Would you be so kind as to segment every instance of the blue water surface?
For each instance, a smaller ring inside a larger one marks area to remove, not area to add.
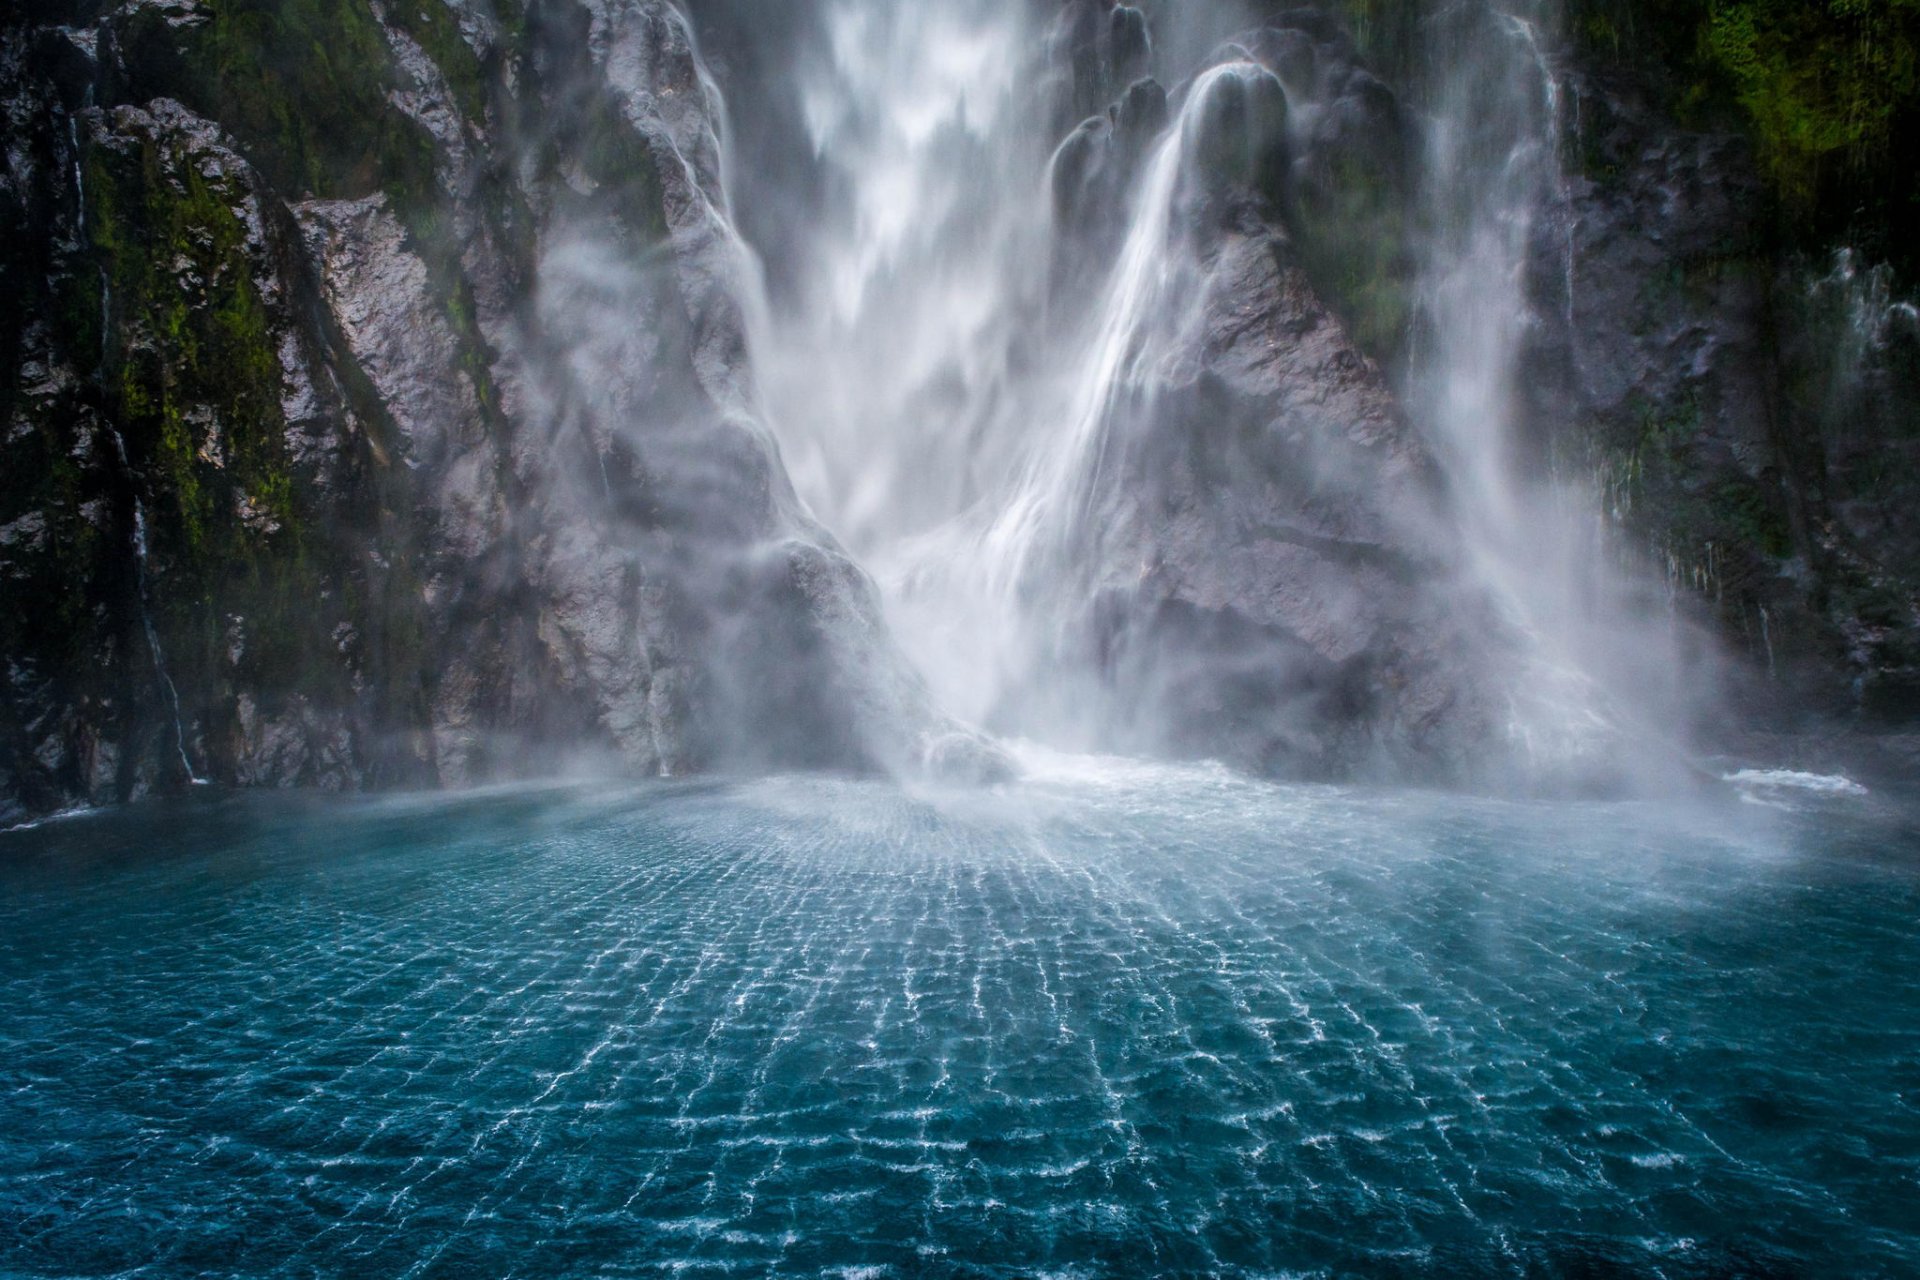
[[[60,822],[0,837],[0,1273],[9,1276],[1920,1276],[1920,834],[1898,815],[1851,796],[1732,796],[1694,806],[1496,802],[1439,795],[1257,785],[1211,769],[1059,761],[1002,791],[944,795],[836,779],[546,789],[383,801],[216,797]]]

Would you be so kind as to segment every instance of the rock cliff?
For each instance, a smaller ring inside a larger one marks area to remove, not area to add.
[[[191,781],[329,787],[456,784],[561,769],[574,757],[634,773],[770,767],[913,768],[936,743],[948,764],[968,757],[887,642],[867,580],[799,510],[755,404],[741,313],[752,297],[720,187],[716,110],[679,11],[653,0],[544,5],[330,1],[76,3],[14,9],[0,38],[6,152],[0,187],[0,278],[10,302],[0,337],[0,649],[0,817],[141,796]]]
[[[797,499],[764,413],[748,348],[764,290],[794,289],[795,214],[845,197],[830,157],[809,154],[781,57],[811,38],[807,8],[715,0],[29,0],[0,21],[0,699],[0,820],[210,783],[335,788],[459,785],[580,767],[639,774],[803,768],[996,774],[995,749],[941,713],[886,631],[874,586]],[[1034,710],[1091,681],[1109,747],[1219,757],[1273,775],[1483,780],[1503,728],[1500,674],[1517,650],[1509,624],[1464,567],[1458,503],[1408,402],[1416,348],[1441,323],[1420,295],[1418,256],[1437,216],[1420,202],[1437,20],[1426,5],[1035,1],[1045,83],[1026,108],[1052,148],[1049,307],[1008,344],[1041,353],[1123,250],[1148,162],[1208,68],[1247,68],[1212,84],[1169,199],[1161,303],[1126,335],[1160,372],[1148,395],[1118,396],[1103,418],[1052,652],[1010,700]],[[1576,41],[1540,45],[1559,178],[1533,222],[1516,415],[1522,466],[1584,483],[1624,557],[1735,659],[1705,747],[1825,759],[1841,737],[1901,769],[1920,692],[1920,328],[1902,276],[1830,234],[1783,237],[1779,149],[1736,116],[1685,114],[1653,75],[1596,53],[1596,1],[1575,7]],[[721,93],[693,48],[695,28],[757,112],[733,159],[793,200],[731,207]]]

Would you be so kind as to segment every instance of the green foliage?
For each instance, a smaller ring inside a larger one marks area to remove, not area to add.
[[[357,197],[382,189],[421,189],[431,182],[434,154],[431,139],[392,105],[387,96],[398,83],[385,37],[363,0],[215,0],[209,22],[181,31],[170,26],[156,9],[134,10],[121,32],[136,96],[176,96],[197,112],[217,120],[237,138],[251,163],[288,196]]]
[[[1736,124],[1749,132],[1780,209],[1783,238],[1804,247],[1850,237],[1911,272],[1920,262],[1920,144],[1920,0],[1685,0],[1656,4],[1643,0],[1572,0],[1568,13],[1571,35],[1591,54],[1618,63],[1655,88],[1682,121],[1703,125]]]
[[[1912,110],[1916,95],[1916,40],[1920,35],[1920,0],[1831,0],[1825,5],[1796,0],[1750,0],[1714,6],[1707,19],[1705,45],[1712,62],[1729,78],[1760,139],[1762,159],[1785,202],[1799,210],[1810,210],[1834,177],[1868,179],[1896,153],[1894,130],[1902,112]]]
[[[1415,263],[1410,248],[1409,201],[1390,165],[1349,152],[1335,154],[1330,174],[1318,175],[1300,194],[1294,217],[1300,231],[1303,263],[1319,291],[1336,307],[1355,343],[1377,359],[1390,360],[1400,351],[1411,317]]]

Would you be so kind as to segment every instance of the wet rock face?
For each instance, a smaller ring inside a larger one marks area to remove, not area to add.
[[[1593,476],[1610,509],[1680,596],[1697,602],[1741,661],[1733,679],[1742,717],[1765,723],[1802,716],[1886,718],[1913,714],[1920,641],[1910,497],[1920,491],[1903,468],[1920,396],[1899,301],[1874,292],[1862,265],[1782,259],[1767,233],[1765,195],[1744,139],[1682,130],[1653,111],[1632,83],[1575,72],[1569,79],[1565,186],[1559,203],[1538,226],[1531,281],[1537,317],[1522,382],[1542,459]]]
[[[135,1],[98,11],[10,16],[0,34],[0,106],[8,138],[0,180],[0,280],[19,301],[0,321],[0,649],[0,817],[139,796],[199,778],[255,786],[433,785],[555,770],[576,755],[634,773],[717,767],[909,768],[952,732],[897,663],[861,574],[800,514],[756,408],[746,359],[737,245],[722,215],[714,111],[681,17],[659,0],[545,6],[521,23],[459,0],[364,6],[314,0],[215,6]],[[769,678],[805,668],[833,679]]]
[[[1147,15],[1138,7],[1109,0],[1066,0],[1053,24],[1048,51],[1054,82],[1051,88],[1053,133],[1062,136],[1076,122],[1102,112],[1133,83],[1148,76],[1153,53]]]
[[[1775,277],[1781,357],[1783,452],[1790,451],[1802,480],[1793,494],[1808,523],[1809,562],[1817,569],[1805,604],[1830,630],[1815,633],[1814,661],[1845,673],[1848,697],[1836,700],[1875,732],[1897,731],[1920,715],[1920,492],[1920,325],[1913,303],[1896,296],[1889,268],[1869,266],[1844,249],[1827,262],[1803,263]]]
[[[1156,377],[1116,396],[1090,488],[1084,612],[1070,622],[1062,668],[1097,671],[1111,715],[1101,732],[1128,749],[1218,758],[1280,776],[1464,779],[1500,749],[1483,663],[1497,660],[1502,632],[1458,573],[1437,470],[1397,404],[1383,372],[1328,303],[1304,245],[1332,233],[1315,219],[1331,203],[1303,207],[1299,188],[1332,195],[1329,149],[1340,146],[1379,82],[1357,77],[1352,53],[1330,33],[1287,29],[1248,33],[1217,50],[1213,65],[1252,67],[1208,80],[1210,99],[1186,108],[1183,171],[1175,187],[1165,268],[1172,279],[1135,341]],[[1110,260],[1136,196],[1143,160],[1124,127],[1142,86],[1074,133],[1054,159],[1056,226],[1070,261]],[[1371,162],[1399,164],[1398,135]],[[1397,108],[1386,94],[1377,117],[1398,124]],[[1039,683],[1071,678],[1051,670]]]
[[[1290,12],[1273,27],[1241,36],[1228,46],[1271,69],[1285,90],[1289,106],[1290,155],[1284,195],[1288,222],[1304,269],[1361,349],[1389,366],[1399,357],[1412,315],[1416,269],[1411,218],[1419,146],[1416,126],[1394,92],[1365,66],[1350,38],[1324,15],[1310,10]]]
[[[164,97],[140,106],[83,107],[66,115],[55,190],[68,202],[45,241],[44,319],[17,347],[20,366],[46,375],[9,404],[9,502],[58,532],[40,544],[12,547],[5,572],[17,591],[49,601],[49,617],[19,619],[8,639],[10,704],[33,763],[21,785],[44,803],[138,795],[204,774],[207,762],[241,755],[255,729],[275,738],[281,781],[344,787],[366,773],[399,779],[419,775],[405,735],[386,735],[385,711],[367,700],[369,669],[381,660],[362,645],[382,635],[367,600],[386,585],[390,533],[370,519],[349,538],[319,538],[298,498],[304,485],[331,485],[347,508],[370,500],[358,473],[368,435],[339,391],[322,376],[329,339],[301,321],[308,304],[294,222],[218,127]],[[240,717],[239,691],[273,688]],[[365,726],[366,751],[356,748],[356,724]]]
[[[1138,727],[1164,749],[1217,756],[1279,776],[1464,778],[1499,747],[1479,669],[1500,644],[1488,610],[1479,635],[1467,634],[1476,592],[1455,574],[1433,468],[1402,417],[1380,374],[1317,295],[1283,233],[1243,216],[1202,250],[1209,272],[1203,320],[1183,354],[1184,374],[1159,392],[1113,475],[1094,628],[1103,660]]]

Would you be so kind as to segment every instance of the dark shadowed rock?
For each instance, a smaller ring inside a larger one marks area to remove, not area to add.
[[[1594,476],[1614,519],[1633,533],[1655,571],[1711,618],[1743,664],[1734,673],[1739,723],[1784,725],[1806,715],[1879,718],[1911,714],[1920,680],[1920,623],[1907,478],[1889,484],[1920,401],[1920,381],[1901,369],[1901,312],[1893,296],[1870,299],[1864,267],[1781,261],[1767,229],[1765,192],[1744,139],[1682,129],[1661,118],[1636,87],[1615,77],[1576,76],[1569,84],[1569,172],[1555,216],[1543,221],[1533,257],[1532,286],[1540,319],[1528,353],[1530,417],[1552,427],[1537,443],[1543,453]]]

